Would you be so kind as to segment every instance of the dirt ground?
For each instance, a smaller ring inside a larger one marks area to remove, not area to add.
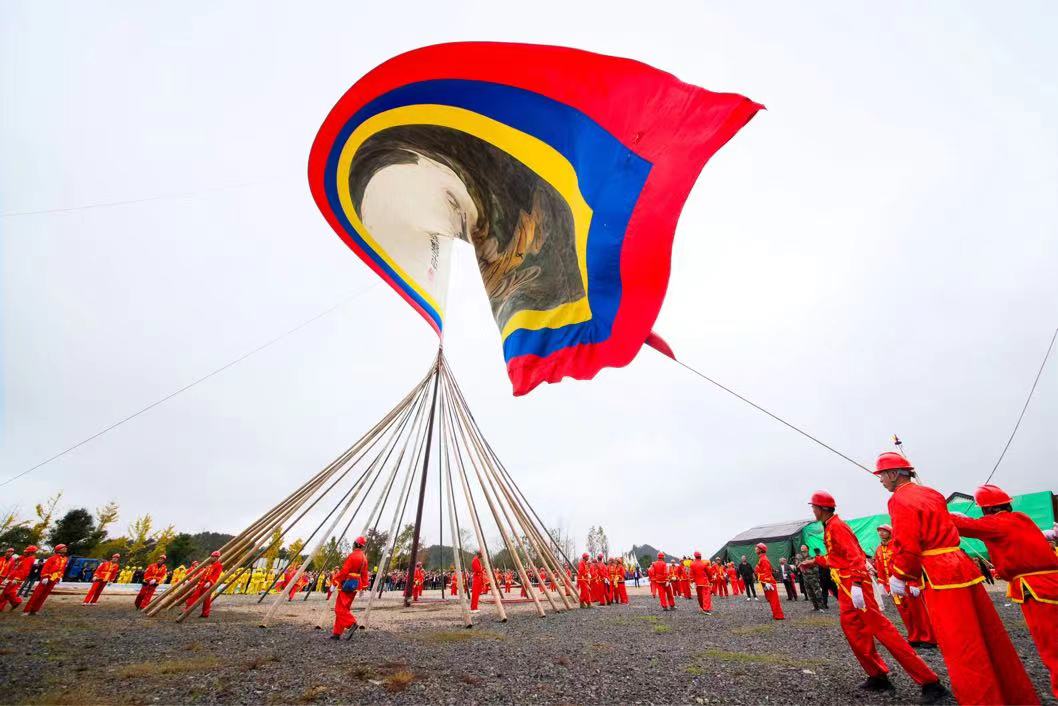
[[[357,631],[350,640],[329,641],[329,630],[313,628],[319,617],[328,629],[333,609],[318,596],[281,604],[272,628],[258,627],[265,610],[253,597],[224,597],[215,604],[212,617],[176,624],[172,613],[149,619],[133,611],[131,596],[104,595],[97,607],[82,608],[79,596],[52,596],[41,615],[0,614],[0,701],[6,703],[63,704],[147,704],[476,703],[499,702],[538,703],[915,703],[920,691],[892,661],[895,694],[869,694],[856,689],[864,677],[838,627],[836,609],[816,614],[806,602],[784,602],[788,620],[772,622],[765,602],[748,602],[741,598],[718,599],[714,616],[702,616],[691,601],[680,601],[676,612],[662,613],[646,589],[632,589],[631,604],[537,616],[530,605],[512,606],[508,623],[496,622],[494,609],[484,603],[473,630],[463,629],[457,602],[432,600],[405,610],[392,593],[373,610],[370,629]],[[999,593],[992,595],[1042,698],[1051,704],[1046,673],[1015,606],[1007,606]],[[929,650],[922,656],[948,683],[940,654]],[[890,605],[887,614],[902,631],[898,616]],[[359,616],[364,607],[362,595],[353,606]]]

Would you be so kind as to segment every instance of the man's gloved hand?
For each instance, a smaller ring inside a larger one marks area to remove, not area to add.
[[[906,582],[895,576],[891,576],[889,580],[889,584],[892,595],[902,597],[906,595]]]
[[[864,610],[866,606],[865,600],[862,587],[859,585],[853,585],[850,591],[852,603],[857,610]]]
[[[762,587],[764,591],[768,591],[773,590],[773,588],[772,584],[768,583],[762,583]]]
[[[909,586],[909,591],[912,597],[918,597],[921,593],[921,588],[914,586]]]
[[[50,579],[45,577],[46,578],[42,578],[41,581],[42,585],[47,585],[50,583]]]
[[[969,517],[965,514],[961,512],[957,511],[949,511],[949,514],[953,516],[957,516],[959,517],[966,518]]]

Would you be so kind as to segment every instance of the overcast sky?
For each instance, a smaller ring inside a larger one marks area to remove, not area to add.
[[[61,488],[65,507],[120,502],[119,530],[144,511],[183,530],[237,531],[355,440],[423,375],[437,348],[432,330],[337,239],[312,202],[304,175],[309,146],[326,113],[349,85],[381,61],[413,47],[454,40],[504,40],[567,45],[642,60],[710,90],[739,92],[768,106],[710,162],[690,197],[676,233],[672,280],[656,330],[691,364],[869,465],[897,432],[927,482],[945,492],[971,490],[987,476],[1015,421],[1058,319],[1058,44],[1058,5],[1040,3],[828,3],[811,12],[787,3],[756,5],[545,2],[522,6],[475,3],[210,3],[197,6],[127,3],[7,2],[0,6],[0,213],[9,214],[144,199],[134,204],[0,218],[1,481],[252,349],[357,292],[360,296],[288,338],[0,491],[0,507],[23,510]],[[617,549],[646,541],[675,551],[710,550],[753,524],[806,517],[810,491],[828,488],[847,517],[883,511],[887,496],[873,478],[647,349],[626,369],[604,371],[595,381],[543,386],[525,398],[512,398],[496,330],[469,247],[460,246],[448,308],[446,351],[484,430],[544,519],[583,534],[601,523]],[[1056,488],[1058,363],[1052,359],[996,480],[1013,493]]]

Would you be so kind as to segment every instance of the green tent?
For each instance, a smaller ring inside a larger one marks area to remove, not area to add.
[[[1055,523],[1055,510],[1054,495],[1049,490],[1033,493],[1014,496],[1012,506],[1014,510],[1027,514],[1042,529],[1050,529]],[[879,543],[877,527],[883,524],[890,524],[889,514],[881,514],[846,520],[856,535],[867,556],[873,555]],[[947,500],[949,511],[960,512],[971,517],[980,517],[983,513],[970,496],[960,493],[953,493]],[[810,550],[817,548],[825,554],[821,523],[813,522],[803,528],[803,543],[809,546]],[[987,558],[987,553],[982,542],[974,539],[962,538],[961,547],[972,557],[980,556]]]
[[[751,565],[756,566],[757,558],[755,547],[756,543],[764,543],[767,547],[767,554],[773,566],[778,566],[780,557],[790,558],[800,549],[802,530],[811,520],[803,519],[754,527],[732,538],[718,551],[708,558],[719,557],[725,561],[731,561],[738,564],[742,556],[746,556]]]

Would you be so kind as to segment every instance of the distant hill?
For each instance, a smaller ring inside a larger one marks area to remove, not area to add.
[[[648,564],[656,559],[657,555],[660,550],[649,544],[645,544],[641,545],[633,545],[632,550],[633,555],[638,558],[641,564],[646,563]],[[643,557],[647,557],[646,561]]]

